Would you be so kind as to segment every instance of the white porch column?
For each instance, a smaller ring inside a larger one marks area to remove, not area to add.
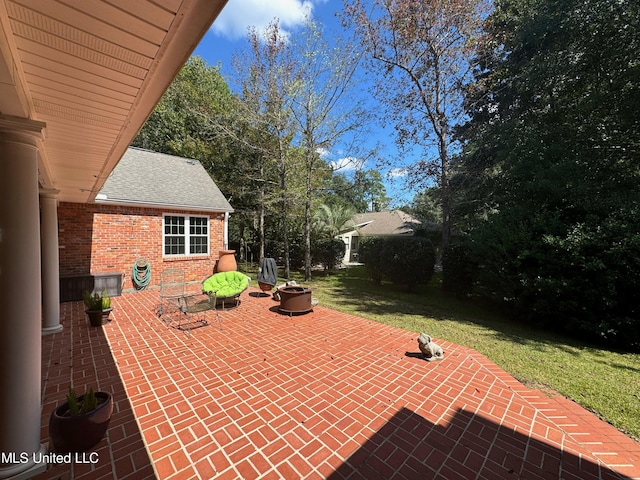
[[[41,205],[41,239],[43,312],[42,335],[57,333],[64,329],[60,322],[59,254],[57,204],[57,198],[59,191],[51,189],[47,190],[42,189],[40,193]]]
[[[41,403],[41,283],[39,199],[37,143],[46,124],[19,118],[0,115],[0,454],[0,479],[23,477],[44,469],[33,463],[33,454],[42,451],[40,442]],[[26,463],[20,463],[21,455],[28,455]]]

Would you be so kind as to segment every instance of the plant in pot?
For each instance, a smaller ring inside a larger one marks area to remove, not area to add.
[[[101,326],[104,320],[110,321],[109,315],[112,310],[111,303],[111,299],[105,289],[102,294],[86,292],[83,293],[83,301],[86,308],[85,313],[88,315],[91,326]]]
[[[77,396],[71,387],[66,397],[67,401],[55,409],[51,414],[49,424],[49,437],[56,453],[84,452],[98,444],[104,436],[108,427],[113,411],[113,399],[111,394],[106,392],[94,392],[92,388],[82,395]]]

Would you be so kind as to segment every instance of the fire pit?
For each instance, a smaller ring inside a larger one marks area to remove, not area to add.
[[[311,311],[313,309],[311,296],[312,290],[311,288],[300,286],[286,286],[278,289],[277,292],[280,298],[280,304],[279,311],[285,313],[293,314],[294,313],[303,313]]]

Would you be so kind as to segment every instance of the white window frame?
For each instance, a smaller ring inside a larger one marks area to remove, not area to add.
[[[164,212],[162,222],[162,254],[163,258],[190,257],[206,257],[210,256],[210,251],[211,247],[210,242],[211,233],[210,216],[199,214],[187,214],[165,213]],[[191,237],[205,237],[201,234],[197,234],[191,235],[191,218],[200,218],[205,220],[202,226],[206,226],[206,243],[207,253],[190,253],[191,247]],[[184,244],[185,252],[176,254],[166,253],[166,237],[174,237],[179,236],[184,238]],[[184,219],[184,234],[179,234],[166,233],[166,228],[167,217],[178,217]]]

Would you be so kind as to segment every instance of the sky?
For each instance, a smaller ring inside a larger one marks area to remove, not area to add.
[[[277,18],[281,29],[285,34],[293,32],[303,24],[307,14],[323,26],[324,32],[330,34],[343,28],[335,14],[342,8],[342,0],[230,0],[194,52],[206,60],[209,65],[221,65],[221,72],[229,84],[233,72],[231,62],[233,55],[249,48],[246,39],[248,27],[253,26],[260,30]],[[391,208],[411,202],[414,192],[407,188],[397,159],[398,155],[390,129],[385,129],[380,126],[375,128],[370,140],[370,145],[383,144],[382,155],[395,161],[397,165],[390,167],[381,167],[371,160],[364,164],[364,168],[380,170],[384,178],[388,197],[392,198]],[[349,175],[355,165],[344,159],[341,163],[339,153],[336,158],[342,165],[339,171]],[[380,109],[379,105],[372,101],[370,105],[371,109]]]

